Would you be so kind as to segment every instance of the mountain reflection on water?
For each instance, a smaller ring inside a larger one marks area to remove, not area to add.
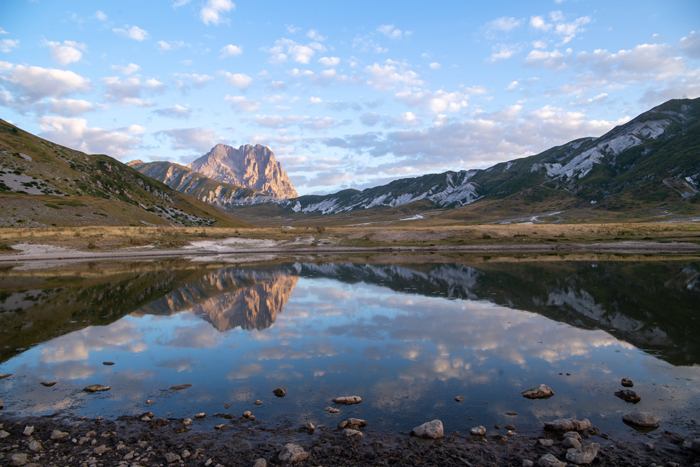
[[[184,417],[193,403],[204,405],[196,411],[218,412],[223,404],[238,402],[242,413],[254,398],[265,398],[276,385],[288,387],[287,401],[308,419],[332,397],[349,392],[364,396],[367,408],[380,409],[383,415],[358,413],[384,427],[436,418],[460,417],[450,405],[454,395],[463,395],[470,415],[488,418],[475,424],[509,424],[501,418],[507,410],[521,413],[518,425],[535,427],[541,418],[577,415],[593,417],[600,424],[612,423],[610,415],[630,408],[612,395],[622,377],[632,377],[644,401],[637,407],[676,418],[698,417],[697,397],[700,392],[700,324],[694,315],[700,299],[700,261],[516,261],[514,262],[466,262],[423,264],[375,264],[298,262],[275,265],[216,268],[179,263],[94,264],[59,274],[7,270],[0,272],[1,372],[27,375],[21,384],[9,378],[0,382],[6,404],[35,414],[85,403],[86,414],[93,410],[138,413],[145,398],[159,398],[157,391],[182,382],[197,382],[184,399],[169,395],[160,408]],[[114,388],[102,402],[70,394],[68,385],[57,384],[54,392],[22,385],[52,379],[71,381],[77,386],[98,379]],[[542,383],[551,385],[558,395],[549,406],[523,401],[519,391]],[[267,403],[261,410],[278,417],[281,408]],[[117,361],[116,367],[101,367],[103,360]]]

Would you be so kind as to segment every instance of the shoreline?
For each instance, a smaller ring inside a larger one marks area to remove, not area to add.
[[[278,458],[287,443],[298,444],[309,457],[293,464],[303,466],[336,465],[371,466],[381,465],[406,466],[420,465],[507,466],[537,465],[540,459],[548,454],[566,463],[567,448],[563,444],[563,432],[543,431],[538,436],[525,434],[477,436],[469,433],[447,432],[441,439],[422,439],[403,433],[373,432],[369,426],[362,434],[350,437],[334,426],[319,426],[310,434],[299,427],[287,426],[268,428],[261,422],[221,414],[207,415],[208,419],[220,417],[218,429],[190,427],[183,425],[183,419],[150,418],[146,421],[139,420],[142,416],[123,416],[114,420],[65,418],[57,414],[39,417],[0,416],[0,464],[36,466],[69,465],[99,466],[104,465],[143,466],[186,465],[215,467],[224,466],[290,465]],[[596,442],[600,447],[592,465],[700,465],[700,453],[692,449],[692,440],[700,436],[700,430],[687,438],[661,428],[632,441],[616,441],[593,427],[578,431],[584,447]],[[23,435],[27,427],[33,427],[31,435]],[[26,463],[12,463],[19,455]],[[255,463],[264,458],[265,464]]]
[[[651,254],[700,253],[700,245],[686,242],[674,242],[670,243],[652,242],[626,241],[613,243],[565,243],[549,245],[543,244],[497,244],[450,246],[427,246],[423,247],[401,246],[355,247],[330,246],[308,247],[226,248],[218,249],[185,249],[125,251],[91,251],[69,250],[64,252],[37,254],[12,254],[0,255],[0,264],[43,261],[79,261],[169,258],[267,254],[291,255],[300,254],[356,254],[389,253],[399,254],[406,253],[571,253],[578,252],[620,254]]]

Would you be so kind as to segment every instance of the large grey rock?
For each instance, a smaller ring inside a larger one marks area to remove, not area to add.
[[[563,462],[557,459],[554,455],[550,454],[546,454],[538,460],[538,466],[543,467],[566,467],[566,462]]]
[[[53,430],[51,436],[51,440],[56,440],[65,438],[69,436],[69,433],[60,431],[61,430]]]
[[[573,438],[577,440],[578,441],[582,441],[581,435],[577,432],[575,431],[572,431],[564,433],[563,438],[565,439],[569,438]]]
[[[544,384],[541,384],[539,387],[530,389],[522,392],[523,397],[531,399],[536,399],[547,398],[551,397],[555,394],[551,388]]]
[[[545,422],[544,425],[545,430],[556,431],[562,431],[566,432],[571,431],[578,431],[590,428],[592,426],[591,422],[587,419],[580,421],[574,418],[570,418],[568,419],[559,419],[549,422]]]
[[[699,454],[700,454],[700,438],[696,439],[694,439],[691,444],[691,449],[695,452]]]
[[[357,396],[347,396],[345,397],[338,397],[334,399],[333,400],[334,403],[346,405],[351,405],[361,403],[362,401],[361,397]]]
[[[296,444],[291,443],[287,443],[281,451],[278,457],[279,460],[283,462],[299,462],[307,459],[309,455],[302,447]]]
[[[522,462],[522,467],[533,467],[534,465],[534,464],[531,460],[525,459]]]
[[[627,423],[635,426],[644,427],[658,427],[659,425],[658,419],[650,413],[646,412],[634,412],[623,415],[623,421]]]
[[[342,431],[343,436],[350,438],[354,438],[356,437],[360,438],[365,436],[364,435],[361,431],[353,429],[347,428]]]
[[[27,454],[21,453],[23,454],[13,454],[10,459],[10,464],[13,466],[22,466],[28,463],[28,458]]]
[[[253,467],[267,467],[267,463],[266,459],[262,458],[257,458],[259,459],[256,459],[253,465]]]
[[[444,431],[442,422],[439,420],[433,420],[433,421],[425,423],[417,427],[412,430],[411,434],[418,437],[425,438],[436,439],[444,437]]]
[[[566,459],[570,462],[580,465],[592,463],[596,456],[600,447],[599,443],[592,443],[588,445],[579,449],[572,448],[567,450]]]
[[[177,462],[181,460],[181,456],[177,454],[170,452],[169,452],[164,455],[165,459],[168,463],[172,463]]]
[[[554,441],[551,439],[538,439],[538,442],[541,446],[546,447],[550,447],[554,445]]]
[[[486,428],[483,426],[478,426],[470,429],[470,433],[473,435],[478,436],[482,436],[486,435]]]
[[[562,445],[563,447],[569,449],[567,448],[581,449],[582,445],[580,441],[577,439],[572,437],[568,437],[563,440]]]

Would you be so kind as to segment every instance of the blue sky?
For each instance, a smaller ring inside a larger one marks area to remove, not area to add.
[[[443,1],[283,1],[177,0],[145,2],[15,0],[0,3],[0,116],[24,129],[58,143],[90,153],[105,153],[121,160],[167,160],[187,164],[219,142],[236,146],[259,143],[271,148],[301,195],[380,185],[394,179],[444,171],[487,167],[501,161],[527,156],[580,137],[596,136],[671,98],[700,97],[700,2],[692,1]]]

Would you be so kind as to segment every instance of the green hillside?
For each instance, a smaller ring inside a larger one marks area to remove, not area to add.
[[[120,225],[155,225],[243,227],[247,224],[192,197],[179,192],[106,155],[90,155],[55,144],[26,132],[0,119],[0,199],[4,209],[0,212],[0,226],[40,227],[45,226]]]

